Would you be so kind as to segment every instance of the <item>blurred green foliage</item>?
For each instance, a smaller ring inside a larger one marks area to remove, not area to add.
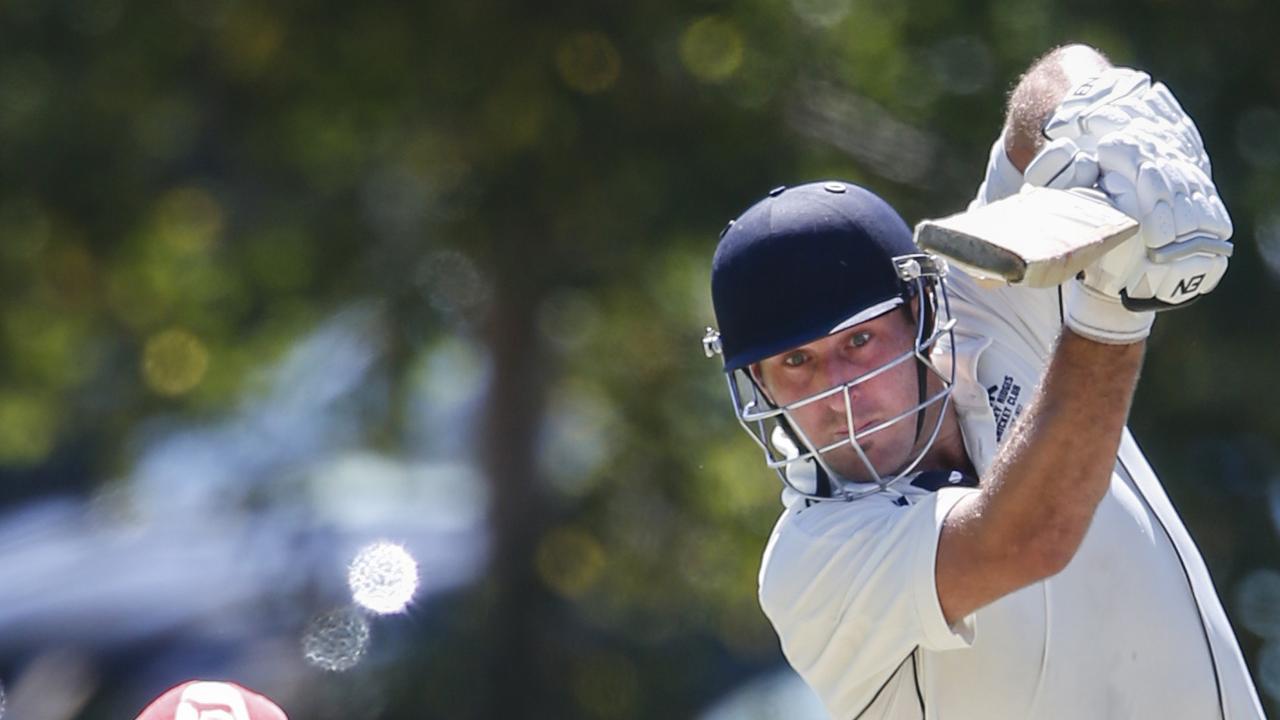
[[[215,418],[256,387],[259,371],[323,319],[354,300],[381,300],[391,329],[381,351],[391,379],[387,413],[367,429],[369,445],[408,454],[397,402],[431,354],[461,339],[482,349],[490,388],[475,457],[493,489],[495,560],[483,583],[421,608],[398,660],[380,670],[380,717],[689,717],[749,675],[781,662],[775,639],[755,603],[756,565],[777,508],[778,486],[732,421],[719,371],[697,348],[710,314],[706,274],[720,225],[775,185],[835,176],[866,184],[893,201],[910,221],[959,210],[973,193],[1000,122],[1003,94],[1034,56],[1065,40],[1088,41],[1168,82],[1200,125],[1238,232],[1233,271],[1211,300],[1158,324],[1132,424],[1202,547],[1230,608],[1236,583],[1254,568],[1277,566],[1276,530],[1264,501],[1275,482],[1280,417],[1273,373],[1280,264],[1280,69],[1268,53],[1280,8],[1257,0],[1132,2],[805,0],[523,4],[484,0],[461,3],[70,0],[6,0],[0,7],[0,498],[10,503],[54,492],[89,493],[130,466],[132,433],[151,417]],[[100,718],[112,701],[104,689],[89,707]],[[331,694],[368,679],[336,677]],[[1240,632],[1252,659],[1261,641]]]

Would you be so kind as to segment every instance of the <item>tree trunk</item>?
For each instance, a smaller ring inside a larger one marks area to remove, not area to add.
[[[483,419],[480,462],[491,489],[491,520],[492,556],[489,588],[491,601],[484,674],[488,698],[481,702],[485,718],[550,717],[556,675],[545,661],[547,649],[538,636],[549,620],[549,598],[534,569],[536,546],[547,525],[548,504],[538,470],[538,447],[549,382],[546,347],[535,320],[543,291],[531,278],[534,273],[516,257],[508,256],[496,268],[487,340],[491,358],[491,376]]]

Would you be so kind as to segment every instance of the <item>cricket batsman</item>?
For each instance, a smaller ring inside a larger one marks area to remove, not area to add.
[[[839,720],[923,718],[954,720],[1067,720],[1117,718],[1256,720],[1263,717],[1259,699],[1202,557],[1125,425],[1155,310],[1176,308],[1212,291],[1226,270],[1231,224],[1211,178],[1210,164],[1195,126],[1164,85],[1137,71],[1113,67],[1092,48],[1068,45],[1033,63],[1013,93],[975,207],[1018,192],[1023,184],[1099,188],[1116,207],[1140,222],[1141,231],[1059,288],[986,287],[916,247],[906,222],[877,195],[847,182],[826,182],[776,189],[728,225],[716,250],[710,279],[718,330],[709,330],[703,348],[722,357],[735,412],[784,483],[784,510],[772,533],[760,568],[759,598],[789,661]]]

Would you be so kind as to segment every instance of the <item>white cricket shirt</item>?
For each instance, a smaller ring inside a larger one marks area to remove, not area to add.
[[[928,718],[948,720],[1065,720],[1119,718],[1252,720],[1263,717],[1256,692],[1201,557],[1127,429],[1111,484],[1076,555],[1062,573],[1006,596],[948,628],[937,599],[934,566],[941,523],[958,500],[977,489],[944,488],[935,492],[904,485],[857,501],[808,502],[784,492],[786,507],[768,542],[760,574],[760,603],[779,635],[785,656],[838,720]],[[982,289],[954,270],[949,286],[952,312],[958,318],[955,403],[970,456],[981,477],[987,471],[999,440],[1034,392],[1060,326],[1057,290]]]

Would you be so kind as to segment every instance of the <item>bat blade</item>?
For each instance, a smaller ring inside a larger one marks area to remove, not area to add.
[[[922,221],[915,229],[915,240],[922,249],[941,255],[970,274],[982,279],[1034,287],[1053,287],[1061,284],[1139,231],[1139,223],[1111,205],[1099,191],[1079,189],[1066,190],[1031,188],[1012,196],[976,209],[939,219]]]

